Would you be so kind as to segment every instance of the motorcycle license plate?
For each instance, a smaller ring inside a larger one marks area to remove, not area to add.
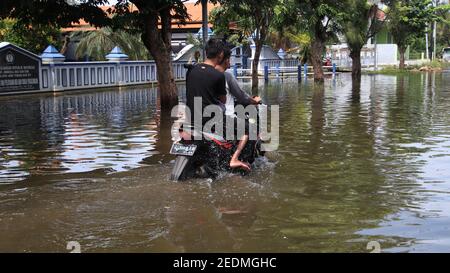
[[[192,156],[193,156],[197,148],[197,145],[192,144],[186,145],[188,144],[174,143],[172,146],[170,153],[173,155]]]

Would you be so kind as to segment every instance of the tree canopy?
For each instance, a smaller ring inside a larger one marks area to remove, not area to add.
[[[400,54],[400,68],[404,68],[405,64],[405,59],[404,55],[407,47],[413,43],[416,38],[424,37],[426,29],[429,23],[435,20],[438,20],[431,0],[398,0],[393,4],[388,26],[390,32],[391,32],[394,41],[398,46]]]
[[[60,37],[61,34],[59,28],[51,26],[43,25],[32,25],[24,24],[14,19],[4,19],[0,21],[0,41],[7,41],[21,47],[26,49],[36,54],[41,54],[46,47],[50,44],[54,45],[58,47],[62,44]]]
[[[77,58],[81,59],[87,56],[93,60],[105,60],[105,56],[116,46],[119,46],[123,51],[123,52],[129,56],[130,60],[148,60],[150,57],[148,52],[139,36],[122,30],[113,31],[109,26],[95,30],[86,32],[82,31],[75,32],[71,34],[71,39],[76,38],[80,41],[76,49]]]
[[[91,0],[81,1],[51,0],[30,1],[28,0],[2,0],[2,5],[0,5],[0,19],[9,18],[17,19],[19,23],[30,25],[41,25],[65,27],[78,22],[82,19],[95,26],[103,26],[108,24],[110,20],[107,13],[99,7],[108,3],[108,0]]]

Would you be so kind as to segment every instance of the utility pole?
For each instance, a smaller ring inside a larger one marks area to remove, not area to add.
[[[426,58],[428,61],[430,57],[429,52],[429,38],[428,31],[428,27],[427,25],[425,32],[426,48]]]
[[[201,0],[202,10],[202,31],[203,49],[203,60],[206,60],[206,54],[205,49],[208,38],[208,20],[209,22],[208,13],[208,8],[207,3],[208,5],[208,0]]]
[[[377,45],[377,35],[375,34],[373,38],[374,42],[374,71],[377,71],[378,69],[378,62]]]
[[[437,25],[436,21],[434,21],[433,32],[433,54],[432,59],[435,60],[436,56],[437,44],[437,40],[436,42],[437,38],[437,32],[436,34],[437,30],[436,29]]]
[[[436,59],[437,41],[437,24],[436,20],[434,20],[433,25],[433,51],[432,60],[434,60]],[[434,0],[433,2],[433,6],[436,8],[438,4],[439,0]]]

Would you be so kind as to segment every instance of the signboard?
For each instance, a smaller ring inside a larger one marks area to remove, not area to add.
[[[39,79],[40,59],[36,55],[8,43],[0,43],[0,94],[11,92],[21,91],[40,90],[40,85]]]

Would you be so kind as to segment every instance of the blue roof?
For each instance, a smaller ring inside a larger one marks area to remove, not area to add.
[[[60,53],[53,45],[49,45],[44,51],[41,55],[41,58],[48,59],[61,59],[66,57]]]
[[[106,54],[106,58],[117,59],[121,59],[128,58],[129,56],[123,53],[123,52],[120,47],[116,46],[117,47],[114,47],[112,51],[107,55]]]

